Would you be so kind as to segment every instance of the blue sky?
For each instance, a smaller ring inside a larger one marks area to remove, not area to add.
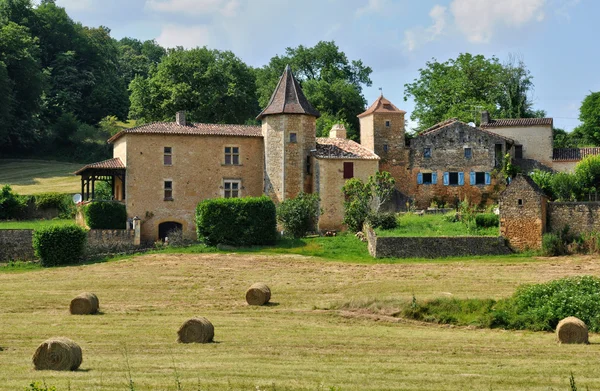
[[[311,46],[321,40],[334,40],[350,59],[360,59],[372,68],[373,85],[363,91],[369,103],[376,99],[381,87],[385,96],[410,115],[414,104],[403,99],[405,83],[411,82],[428,60],[435,58],[442,62],[463,52],[495,56],[504,62],[511,53],[522,57],[534,78],[535,90],[532,97],[536,108],[546,110],[549,116],[554,117],[556,126],[570,131],[576,126],[581,102],[590,91],[600,91],[600,28],[597,18],[600,13],[600,1],[594,0],[308,0],[294,1],[272,0],[57,0],[58,4],[65,7],[73,19],[89,26],[107,25],[115,38],[130,36],[143,40],[155,39],[165,47],[183,46],[188,47],[203,46],[232,51],[248,64],[254,66],[265,65],[275,54],[283,54],[286,47],[294,47],[301,44]]]

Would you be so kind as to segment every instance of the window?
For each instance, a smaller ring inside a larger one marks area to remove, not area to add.
[[[306,174],[311,174],[311,156],[307,156],[306,159]]]
[[[290,143],[296,143],[297,141],[297,133],[290,133]]]
[[[172,181],[164,181],[164,200],[167,201],[173,200],[173,190]]]
[[[164,147],[164,165],[168,165],[166,166],[172,165],[172,147]]]
[[[391,126],[391,122],[390,120],[386,120],[385,123],[385,127],[389,127],[388,128]]]
[[[518,199],[518,206],[522,206],[523,204],[523,200],[522,199]]]
[[[225,165],[239,165],[239,147],[225,147]]]
[[[436,172],[432,172],[430,173],[418,173],[417,176],[417,184],[425,184],[423,185],[437,184],[437,174]]]
[[[515,159],[522,159],[523,157],[523,149],[522,145],[516,145],[515,148]]]
[[[424,148],[423,154],[424,158],[431,158],[431,148],[429,147],[425,147],[427,148]]]
[[[460,186],[464,185],[464,172],[444,172],[444,176],[443,181],[445,186],[451,185],[452,186],[456,186],[456,185]]]
[[[388,144],[384,144],[383,147],[384,152],[387,153],[388,151]]]
[[[224,183],[224,198],[239,198],[240,194],[241,184],[239,180],[225,180]]]
[[[354,163],[352,162],[344,162],[343,165],[343,178],[346,179],[350,179],[354,177],[353,173],[354,171]]]
[[[459,179],[458,172],[450,172],[449,175],[449,185],[458,185],[459,183]]]
[[[488,172],[470,172],[470,184],[473,185],[490,185],[491,183],[491,174]]]
[[[472,148],[464,148],[464,157],[467,159],[471,159],[472,157]]]

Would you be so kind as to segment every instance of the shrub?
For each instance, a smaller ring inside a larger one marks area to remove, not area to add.
[[[350,231],[355,232],[361,231],[366,220],[370,212],[370,204],[372,197],[371,186],[362,182],[361,179],[353,178],[348,180],[347,180],[343,188],[343,192],[345,197],[344,207],[345,213],[343,223],[347,225]]]
[[[59,218],[70,218],[74,217],[76,210],[75,206],[70,195],[61,193],[52,192],[48,193],[44,193],[36,194],[33,198],[35,203],[36,209],[40,210],[54,208],[59,211]]]
[[[92,202],[84,206],[84,213],[87,225],[92,229],[124,229],[126,226],[127,217],[126,208],[124,204],[118,202],[99,201],[95,202]]]
[[[564,250],[564,245],[562,240],[559,235],[552,233],[545,233],[542,237],[542,253],[547,256],[557,256],[563,254]]]
[[[9,185],[4,185],[0,191],[0,220],[13,219],[17,219],[22,217],[24,213],[27,206],[27,199],[18,195],[14,193]]]
[[[40,258],[42,266],[51,266],[75,263],[82,257],[87,237],[86,231],[81,227],[74,225],[67,225],[63,226],[51,226],[42,228],[34,231],[33,238],[33,245],[36,255]]]
[[[319,207],[319,198],[317,194],[312,194],[300,193],[296,198],[286,200],[280,204],[277,210],[277,219],[283,226],[286,234],[295,238],[300,238],[306,236],[308,232],[317,231],[317,224],[320,210]]]
[[[394,213],[372,213],[368,216],[367,220],[373,228],[380,228],[385,230],[389,230],[394,229],[398,227],[398,221]]]
[[[196,209],[196,223],[198,239],[209,245],[223,244],[241,246],[246,245],[273,244],[277,241],[276,218],[276,209],[274,204],[267,196],[259,197],[211,199],[205,200],[199,203]]]
[[[499,216],[493,213],[483,213],[475,215],[475,219],[477,227],[485,228],[494,227],[498,227],[499,225]]]

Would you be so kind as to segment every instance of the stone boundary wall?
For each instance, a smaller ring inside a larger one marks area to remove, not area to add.
[[[392,257],[401,258],[439,258],[455,256],[502,255],[504,255],[512,253],[503,237],[484,237],[480,236],[458,237],[377,237],[375,233],[372,229],[367,229],[368,248],[371,255],[376,258]]]
[[[135,243],[135,230],[89,230],[87,236],[87,244],[85,250],[87,254],[104,254],[130,251],[139,247]],[[33,230],[21,229],[19,230],[0,230],[0,262],[7,262],[13,260],[30,261],[35,259],[34,251],[32,242],[33,234]]]
[[[552,202],[548,204],[546,232],[560,233],[567,224],[570,228],[569,232],[573,234],[580,234],[592,232],[600,232],[600,202]]]

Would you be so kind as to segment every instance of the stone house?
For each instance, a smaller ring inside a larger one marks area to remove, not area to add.
[[[107,181],[111,183],[115,199],[124,202],[130,219],[136,216],[141,219],[141,237],[143,241],[153,241],[164,238],[173,229],[181,229],[186,237],[195,238],[195,207],[201,200],[218,197],[238,197],[267,195],[277,203],[297,196],[301,191],[320,194],[323,213],[319,221],[319,229],[341,229],[343,216],[343,198],[341,189],[347,179],[355,177],[365,181],[378,170],[379,157],[356,142],[346,139],[346,130],[339,126],[332,131],[329,138],[316,138],[316,118],[321,115],[309,104],[288,65],[281,77],[268,105],[256,118],[262,121],[262,126],[254,126],[188,123],[183,112],[177,113],[176,121],[152,123],[121,131],[107,141],[113,145],[113,158],[102,162],[90,164],[77,171],[82,179],[82,193],[84,201],[94,199],[96,181]]]

